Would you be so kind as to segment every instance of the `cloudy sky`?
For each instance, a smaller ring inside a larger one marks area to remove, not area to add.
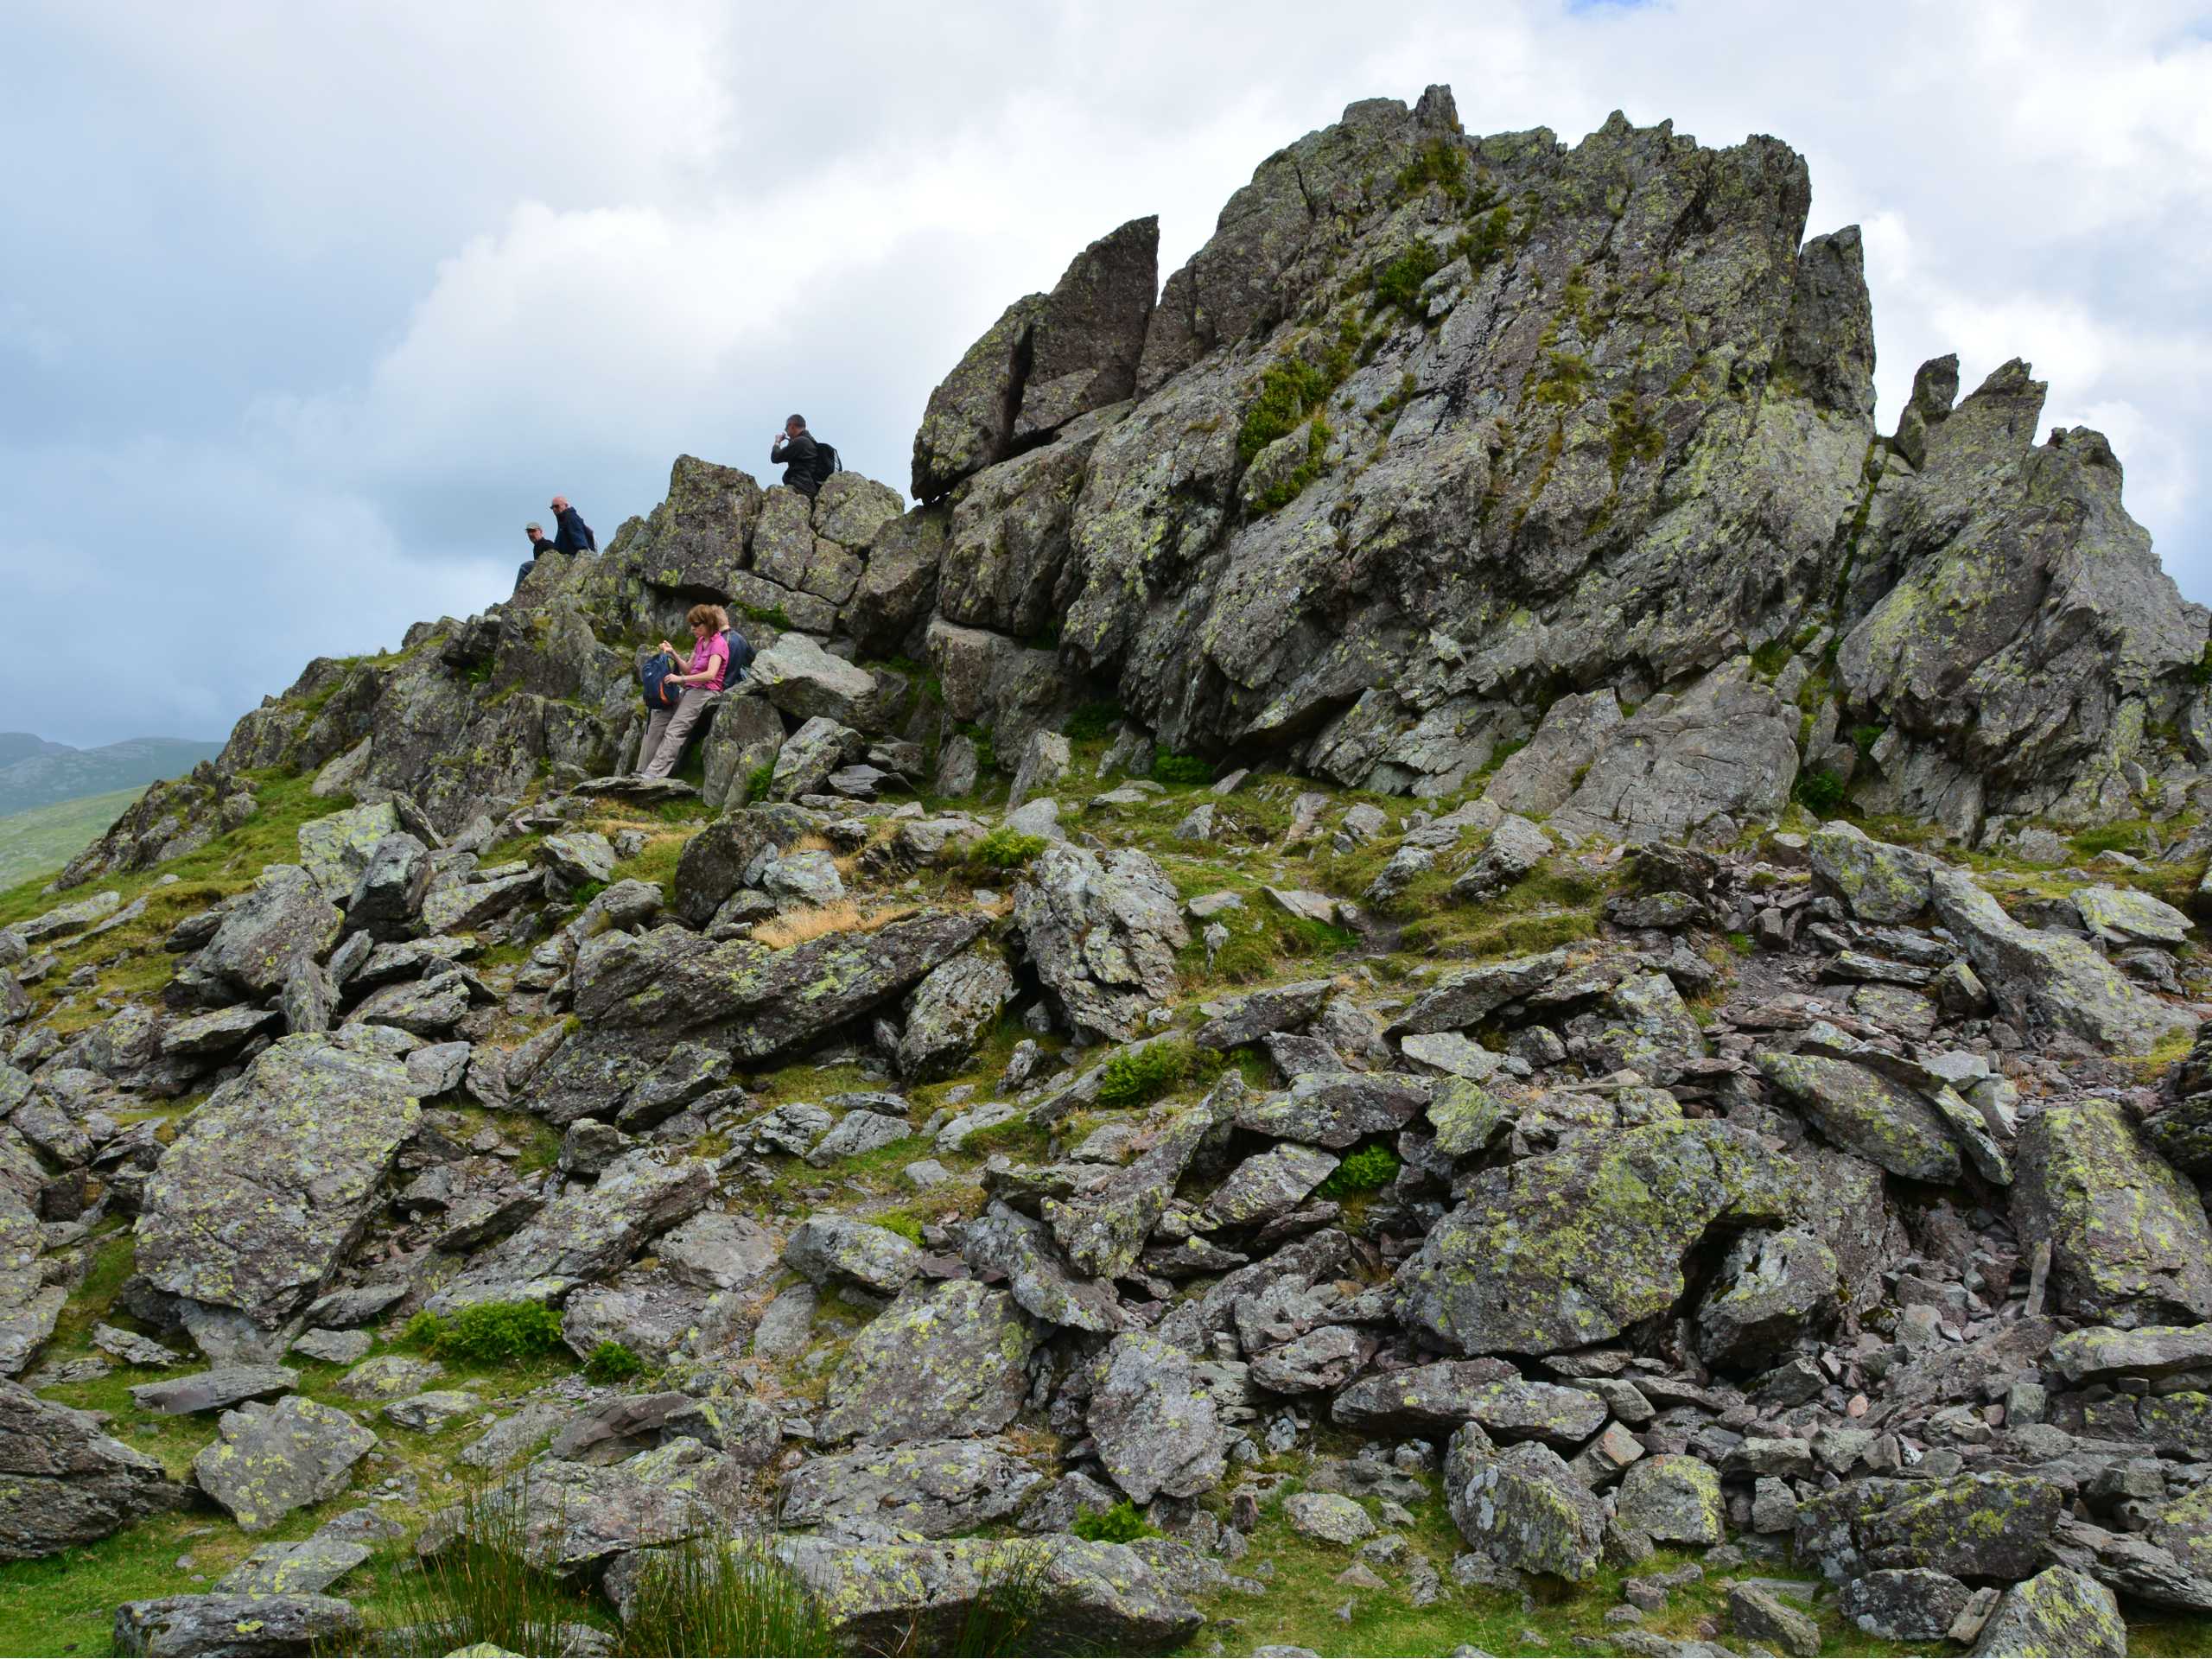
[[[2127,499],[2186,594],[2212,601],[2212,4],[1952,0],[1811,8],[1725,0],[1645,4],[1394,1],[1386,19],[1339,0],[789,5],[385,0],[364,5],[14,0],[1,11],[0,346],[0,726],[83,744],[144,734],[214,736],[313,657],[391,645],[411,620],[474,611],[507,592],[525,520],[564,491],[602,536],[658,499],[672,456],[687,451],[765,473],[770,433],[796,407],[860,469],[903,486],[912,432],[929,389],[1011,298],[1051,283],[1074,251],[1130,216],[1161,216],[1163,270],[1182,262],[1259,160],[1359,99],[1450,83],[1471,131],[1548,126],[1573,141],[1618,108],[1717,144],[1770,131],[1809,157],[1815,230],[1865,226],[1888,424],[1923,358],[1957,350],[1967,385],[2016,353],[2052,384],[2046,422],[2103,428],[2127,467]]]

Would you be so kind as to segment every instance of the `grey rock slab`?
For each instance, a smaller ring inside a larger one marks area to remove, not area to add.
[[[190,1499],[188,1490],[168,1479],[160,1462],[110,1436],[94,1414],[50,1402],[13,1382],[0,1381],[0,1488],[8,1500],[0,1505],[0,1560],[36,1559],[95,1542],[146,1516],[183,1507]]]
[[[1235,1168],[1206,1201],[1205,1214],[1210,1224],[1219,1227],[1241,1227],[1274,1220],[1295,1210],[1336,1168],[1341,1160],[1333,1154],[1316,1147],[1287,1144],[1250,1156]]]
[[[1201,1047],[1224,1051],[1260,1039],[1269,1033],[1301,1029],[1317,1016],[1337,988],[1333,980],[1316,979],[1264,988],[1206,1006],[1202,1010],[1208,1017],[1193,1039]],[[1241,908],[1242,901],[1233,893],[1192,900],[1189,906],[1192,915],[1209,920],[1225,908]],[[1224,898],[1236,901],[1232,906],[1208,901]]]
[[[176,1595],[123,1603],[115,1609],[111,1640],[116,1654],[181,1659],[188,1656],[308,1656],[342,1649],[359,1641],[365,1627],[364,1615],[346,1600],[315,1594],[225,1593]]]
[[[693,1217],[662,1236],[654,1251],[663,1268],[680,1281],[710,1290],[737,1289],[761,1282],[774,1272],[783,1259],[783,1242],[772,1232],[748,1217],[709,1210]]]
[[[1104,1468],[1118,1487],[1138,1504],[1149,1503],[1155,1496],[1192,1497],[1214,1487],[1225,1471],[1226,1436],[1212,1397],[1199,1382],[1188,1355],[1150,1336],[1128,1332],[1114,1338],[1096,1360],[1087,1422]]]
[[[1173,1652],[1186,1643],[1204,1622],[1195,1608],[1174,1594],[1137,1553],[1128,1547],[1050,1535],[1020,1541],[966,1539],[922,1543],[842,1544],[826,1540],[792,1539],[778,1548],[825,1606],[836,1640],[858,1650],[885,1650],[910,1642],[918,1651],[944,1651],[958,1641],[988,1587],[1017,1569],[1036,1587],[1037,1610],[1021,1640],[1037,1651]]]
[[[1468,1424],[1452,1434],[1444,1463],[1444,1490],[1450,1515],[1469,1545],[1502,1567],[1580,1582],[1595,1575],[1601,1558],[1605,1521],[1599,1502],[1551,1448],[1530,1442],[1497,1452],[1479,1427]]]
[[[396,808],[388,801],[332,812],[302,824],[296,836],[301,865],[332,901],[343,901],[353,893],[359,879],[369,865],[379,842],[403,830]]]
[[[1763,1050],[1752,1056],[1761,1072],[1805,1112],[1828,1139],[1839,1146],[1907,1179],[1947,1185],[1958,1180],[1961,1166],[1960,1149],[1942,1116],[1923,1095],[1872,1070],[1847,1060]]]
[[[1798,1182],[1791,1165],[1741,1128],[1709,1121],[1675,1121],[1627,1129],[1477,1175],[1465,1201],[1430,1230],[1419,1251],[1400,1268],[1394,1288],[1398,1317],[1467,1353],[1548,1353],[1611,1339],[1635,1321],[1670,1310],[1685,1289],[1681,1263],[1713,1227],[1781,1223],[1791,1211]]]
[[[1001,1444],[982,1440],[936,1440],[906,1442],[892,1448],[861,1447],[850,1452],[809,1459],[785,1475],[779,1484],[779,1523],[785,1528],[836,1528],[843,1523],[884,1525],[931,1538],[970,1532],[1016,1514],[1043,1481],[1037,1471]]]
[[[1236,1117],[1238,1127],[1275,1138],[1341,1151],[1368,1137],[1397,1132],[1421,1113],[1432,1097],[1431,1080],[1399,1074],[1334,1071],[1299,1076],[1287,1092],[1246,1102],[1238,1108]]]
[[[1295,1532],[1320,1541],[1347,1548],[1374,1535],[1377,1528],[1373,1519],[1362,1506],[1351,1497],[1332,1492],[1302,1491],[1292,1495],[1284,1501],[1284,1516]]]
[[[969,1280],[933,1286],[912,1285],[854,1338],[830,1382],[817,1431],[829,1444],[859,1439],[874,1444],[995,1433],[1013,1420],[1027,1392],[1027,1368],[1037,1336],[1008,1294]]]
[[[1423,994],[1390,1026],[1392,1034],[1463,1031],[1482,1021],[1503,1006],[1554,981],[1565,969],[1568,957],[1561,950],[1486,965],[1452,975]]]
[[[134,1405],[139,1409],[163,1415],[179,1415],[224,1409],[246,1401],[266,1399],[297,1388],[300,1374],[286,1368],[270,1366],[222,1367],[184,1376],[136,1386],[130,1389]]]
[[[1975,1655],[2007,1656],[2016,1659],[2084,1659],[2096,1656],[2126,1656],[2128,1651],[2126,1627],[2113,1592],[2086,1574],[2066,1567],[2052,1567],[2007,1588],[1972,1650]]]
[[[249,1404],[225,1414],[219,1422],[219,1439],[194,1459],[196,1483],[248,1533],[265,1530],[293,1510],[334,1497],[349,1484],[352,1466],[376,1445],[376,1436],[346,1413],[293,1395],[270,1404]]]
[[[2196,1017],[2134,987],[2087,942],[2061,933],[2031,929],[2012,918],[1964,872],[1944,868],[1931,877],[1931,890],[1937,914],[1964,946],[1970,962],[2008,1018],[2031,1027],[2059,1029],[2116,1055],[2145,1055],[2170,1036],[2195,1031]]]
[[[913,1082],[931,1081],[952,1075],[963,1066],[1014,995],[1014,979],[996,951],[977,951],[957,957],[930,971],[910,995],[896,1057],[901,1076]]]
[[[1658,1454],[1638,1460],[1624,1474],[1615,1501],[1615,1516],[1623,1528],[1643,1533],[1658,1541],[1707,1547],[1724,1541],[1726,1515],[1719,1474],[1711,1465],[1694,1457],[1680,1454]]]
[[[184,1357],[154,1339],[103,1323],[93,1325],[91,1339],[93,1347],[125,1363],[151,1368],[165,1368],[184,1363]]]
[[[1100,855],[1077,847],[1050,846],[1033,861],[1014,890],[1014,922],[1040,979],[1077,1030],[1122,1042],[1135,1038],[1144,1013],[1172,995],[1176,979],[1175,951],[1189,941],[1176,892],[1158,865],[1140,850],[1126,849]]]
[[[819,1287],[845,1281],[886,1296],[898,1293],[920,1272],[922,1252],[908,1240],[887,1230],[850,1217],[834,1215],[817,1215],[802,1223],[791,1234],[783,1254],[784,1264]]]
[[[2212,1233],[2195,1190],[2145,1145],[2120,1108],[2105,1100],[2085,1099],[2052,1104],[2023,1126],[2016,1150],[2017,1177],[2012,1193],[2012,1225],[2024,1249],[2049,1241],[2055,1306],[2077,1318],[2121,1325],[2170,1324],[2212,1319]]]
[[[695,1159],[665,1160],[652,1148],[629,1153],[606,1167],[596,1184],[564,1192],[524,1226],[473,1260],[463,1272],[429,1298],[425,1306],[433,1313],[449,1313],[477,1302],[519,1300],[557,1302],[581,1283],[605,1277],[624,1264],[650,1240],[702,1210],[714,1189],[711,1166]]]
[[[403,1064],[344,1049],[321,1037],[281,1038],[191,1116],[147,1181],[137,1231],[137,1266],[158,1288],[214,1306],[233,1308],[270,1329],[319,1294],[376,1207],[399,1149],[414,1134],[421,1116]]]
[[[1924,1568],[1886,1568],[1866,1573],[1843,1585],[1839,1601],[1843,1616],[1862,1632],[1882,1640],[1905,1643],[1942,1641],[1970,1599],[1971,1592],[1957,1579],[1948,1573]]]
[[[1120,1306],[1109,1280],[1084,1278],[1066,1261],[1047,1226],[995,1201],[982,1217],[969,1224],[962,1237],[962,1256],[977,1274],[1003,1281],[1018,1305],[1046,1323],[1096,1333],[1111,1333],[1128,1329],[1132,1320]]]
[[[239,1564],[214,1582],[211,1593],[246,1596],[315,1595],[327,1589],[368,1560],[372,1549],[364,1542],[315,1537],[296,1542],[264,1544],[254,1547]]]

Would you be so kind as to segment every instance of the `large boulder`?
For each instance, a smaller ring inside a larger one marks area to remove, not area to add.
[[[823,1439],[831,1444],[856,1440],[885,1446],[923,1439],[994,1434],[1013,1420],[1027,1392],[1027,1363],[1037,1338],[1032,1326],[1007,1294],[964,1279],[933,1287],[912,1287],[855,1337],[829,1386],[826,1408],[817,1423]]]
[[[1225,1469],[1226,1439],[1214,1402],[1198,1379],[1189,1355],[1150,1336],[1131,1333],[1115,1337],[1097,1362],[1087,1422],[1106,1471],[1133,1502],[1146,1505],[1156,1496],[1188,1498],[1206,1491],[1220,1482]]]
[[[1137,1551],[1126,1545],[1088,1541],[1061,1534],[1026,1540],[952,1539],[932,1543],[842,1544],[804,1538],[785,1541],[778,1549],[818,1598],[838,1643],[857,1651],[947,1651],[961,1640],[996,1585],[1021,1583],[1026,1605],[1007,1640],[1022,1652],[1167,1653],[1178,1650],[1201,1627],[1201,1615],[1168,1586]]]
[[[137,1268],[158,1289],[204,1304],[238,1311],[270,1330],[321,1293],[375,1211],[400,1149],[414,1135],[421,1116],[404,1065],[318,1036],[281,1038],[191,1116],[147,1181],[137,1229]]]
[[[250,1403],[224,1413],[219,1422],[219,1439],[199,1453],[193,1465],[196,1483],[248,1533],[264,1531],[293,1510],[333,1497],[349,1484],[352,1466],[377,1445],[377,1436],[346,1413],[293,1394],[270,1404]]]
[[[1605,1516],[1598,1500],[1554,1450],[1529,1442],[1498,1452],[1480,1428],[1470,1423],[1452,1434],[1443,1467],[1448,1512],[1469,1545],[1506,1567],[1580,1582],[1595,1576],[1601,1559]]]
[[[888,1527],[931,1538],[972,1531],[1019,1512],[1042,1482],[1042,1476],[999,1443],[984,1440],[934,1440],[905,1443],[890,1448],[864,1446],[850,1452],[809,1459],[784,1476],[779,1484],[779,1524],[787,1528],[821,1527],[830,1530]]]
[[[14,1382],[0,1381],[0,1561],[43,1557],[95,1542],[148,1515],[184,1506],[190,1497],[187,1490],[168,1478],[160,1461],[109,1436],[98,1416],[45,1401]]]
[[[802,809],[788,805],[749,804],[728,811],[683,842],[673,882],[673,906],[677,916],[691,927],[703,929],[773,849],[786,849],[818,829],[818,820]]]
[[[1839,1584],[1881,1569],[1929,1568],[1968,1580],[2024,1578],[2040,1565],[2065,1502],[2066,1492],[2050,1479],[1988,1472],[1920,1481],[1872,1478],[1847,1483],[1800,1503],[1795,1524],[1797,1560]]]
[[[1929,855],[1874,840],[1845,820],[1826,822],[1808,838],[1807,852],[1815,876],[1840,896],[1859,920],[1878,925],[1909,922],[1928,907],[1931,896],[1931,876],[1942,864]]]
[[[1780,1224],[1790,1212],[1798,1185],[1791,1166],[1744,1128],[1711,1121],[1654,1123],[1576,1142],[1554,1153],[1479,1173],[1465,1202],[1438,1224],[1396,1274],[1395,1303],[1400,1318],[1467,1354],[1546,1354],[1610,1339],[1635,1321],[1669,1311],[1684,1292],[1683,1262],[1713,1227]]]
[[[1752,1056],[1761,1072],[1794,1101],[1832,1142],[1906,1179],[1942,1185],[1956,1182],[1961,1169],[1960,1149],[1937,1110],[1920,1093],[1869,1068],[1844,1059],[1759,1050]]]
[[[298,866],[272,865],[263,869],[254,886],[228,906],[213,938],[178,974],[179,982],[208,1003],[264,998],[280,990],[299,961],[318,957],[334,942],[341,915],[324,886]],[[338,897],[350,893],[353,881],[350,875]]]
[[[386,800],[330,813],[300,825],[296,836],[301,864],[329,900],[344,903],[372,859],[378,843],[403,829],[395,804]]]
[[[896,1056],[902,1076],[916,1082],[933,1081],[957,1071],[1014,995],[1014,982],[1000,953],[985,949],[957,957],[930,971],[906,1000],[905,1024]]]
[[[1124,1042],[1135,1037],[1145,1012],[1171,995],[1176,973],[1175,951],[1189,941],[1176,890],[1151,857],[1132,848],[1100,855],[1068,845],[1053,845],[1037,856],[1015,890],[1014,920],[1038,975],[1077,1032]]]
[[[775,643],[755,657],[747,672],[747,685],[783,712],[800,721],[821,717],[845,725],[856,725],[875,690],[874,678],[866,671],[829,652],[807,634],[794,632],[783,634]]]
[[[1129,221],[1092,244],[1074,259],[1046,300],[1028,344],[1027,361],[1010,438],[1017,443],[1051,430],[1081,415],[1127,398],[1133,389],[1157,288],[1158,219],[1148,217]]]
[[[2145,1055],[2168,1039],[2196,1030],[2196,1017],[2137,988],[2090,944],[2069,934],[2030,928],[2014,919],[1964,871],[1945,868],[1931,875],[1931,891],[1936,914],[1963,945],[1975,970],[2008,1017],[2027,1027],[2058,1029],[2116,1055]]]
[[[2105,1100],[2088,1099],[2050,1105],[2023,1126],[2017,1149],[2018,1173],[2012,1197],[2012,1225],[2024,1249],[2049,1241],[2057,1308],[2083,1319],[2124,1327],[2212,1319],[2212,1232],[2196,1191],[2143,1142],[2120,1108]]]
[[[308,1656],[352,1649],[362,1638],[365,1621],[360,1611],[342,1599],[308,1593],[216,1593],[181,1594],[124,1602],[115,1608],[111,1633],[112,1651],[121,1656],[149,1656],[150,1659],[185,1659],[190,1656],[238,1656],[243,1659],[282,1656]]]
[[[2102,1655],[2122,1659],[2129,1653],[2126,1627],[2113,1592],[2086,1573],[2066,1567],[2052,1567],[2007,1589],[1972,1650],[1976,1656],[2005,1656],[2007,1659],[2095,1659]]]

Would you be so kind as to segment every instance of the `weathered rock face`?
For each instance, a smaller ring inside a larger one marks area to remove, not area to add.
[[[420,1116],[404,1065],[316,1036],[283,1038],[193,1115],[147,1183],[137,1239],[138,1269],[162,1290],[213,1306],[236,1309],[265,1328],[273,1328],[317,1295],[375,1206],[398,1150],[414,1132]]]
[[[1027,1391],[1026,1366],[1036,1338],[1008,1295],[969,1280],[927,1289],[911,1288],[857,1337],[830,1387],[828,1408],[819,1422],[823,1438],[832,1443],[857,1438],[880,1446],[920,1439],[993,1434],[1011,1421]]]
[[[2026,1246],[2050,1241],[2057,1306],[2082,1318],[2123,1326],[2212,1319],[2212,1232],[2195,1191],[2142,1142],[2119,1108],[2105,1101],[2050,1106],[2023,1128],[2012,1203],[2014,1226]]]
[[[111,1438],[93,1415],[48,1402],[14,1383],[0,1380],[0,1560],[38,1558],[97,1541],[146,1515],[183,1506],[189,1500],[187,1490],[167,1478],[160,1462]]]
[[[1468,1354],[1546,1354],[1610,1338],[1634,1321],[1668,1310],[1682,1294],[1684,1254],[1716,1224],[1750,1224],[1785,1220],[1796,1196],[1792,1170],[1742,1130],[1712,1122],[1657,1123],[1589,1141],[1478,1176],[1469,1200],[1440,1222],[1396,1276],[1398,1315]]]
[[[1188,941],[1176,894],[1157,864],[1143,853],[1128,849],[1102,858],[1084,849],[1062,845],[1046,848],[1016,889],[1014,918],[1040,978],[1061,1001],[1073,1027],[1124,1042],[1137,1034],[1137,1021],[1173,986],[1174,950]]]

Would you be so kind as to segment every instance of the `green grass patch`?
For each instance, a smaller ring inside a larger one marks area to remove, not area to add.
[[[967,851],[964,862],[979,870],[1001,873],[1023,868],[1049,844],[1044,836],[1020,832],[1002,823],[976,842]]]
[[[645,1369],[644,1363],[632,1349],[618,1341],[607,1339],[598,1344],[586,1358],[582,1369],[587,1378],[594,1383],[610,1385],[631,1379],[641,1374]]]
[[[1087,1510],[1079,1514],[1069,1529],[1073,1535],[1093,1541],[1127,1544],[1145,1538],[1159,1535],[1158,1529],[1150,1525],[1135,1503],[1125,1498],[1104,1510]]]
[[[1390,1147],[1378,1142],[1363,1147],[1349,1154],[1316,1190],[1322,1198],[1338,1200],[1379,1190],[1395,1180],[1402,1166],[1402,1160]]]
[[[1088,702],[1079,706],[1063,725],[1062,733],[1073,743],[1098,741],[1109,738],[1124,718],[1124,710],[1119,702],[1109,700]]]
[[[1171,1040],[1120,1050],[1106,1061],[1096,1096],[1099,1105],[1112,1108],[1130,1108],[1146,1105],[1173,1091],[1192,1073],[1199,1052],[1188,1041]]]
[[[1370,270],[1369,284],[1375,308],[1395,310],[1410,321],[1423,321],[1421,292],[1426,283],[1445,264],[1445,255],[1434,245],[1423,239],[1391,258],[1379,262]]]
[[[1827,767],[1813,767],[1801,772],[1792,788],[1793,798],[1808,812],[1823,818],[1832,816],[1842,807],[1847,785],[1837,773]]]
[[[1292,354],[1276,359],[1262,373],[1259,393],[1243,419],[1236,441],[1239,461],[1248,465],[1268,444],[1296,429],[1333,390],[1335,383],[1325,372]]]

